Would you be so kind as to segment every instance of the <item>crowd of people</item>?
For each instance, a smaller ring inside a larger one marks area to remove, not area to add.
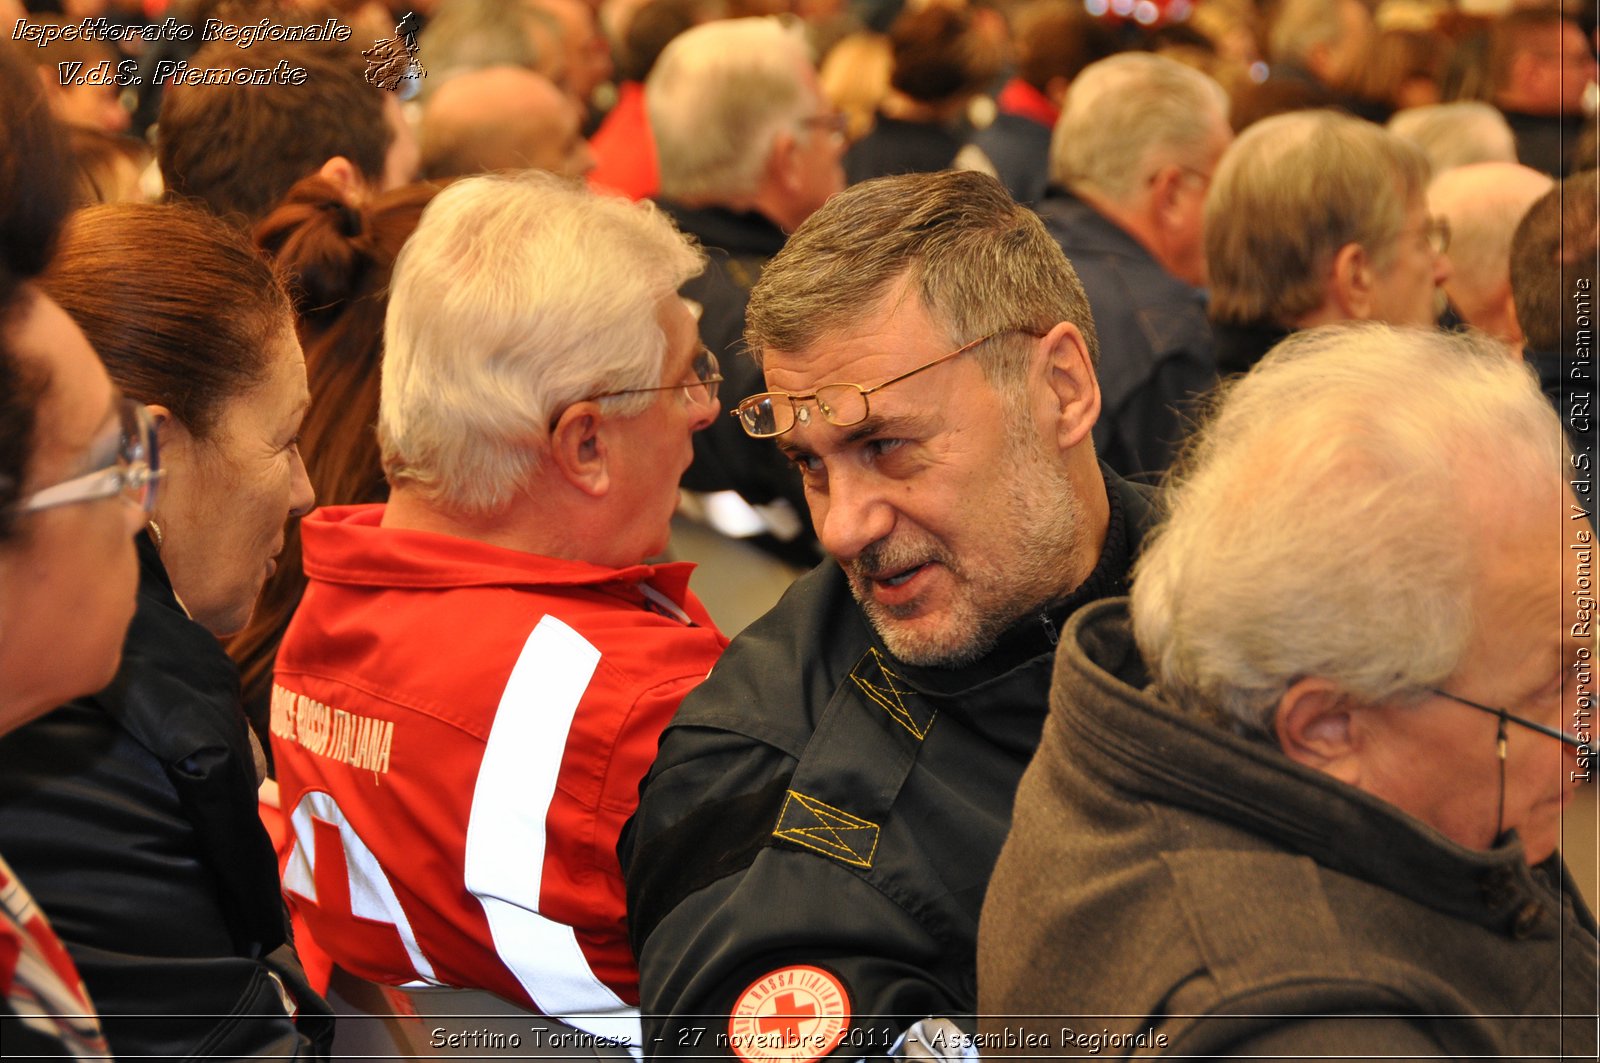
[[[1201,0],[1120,4],[1058,0],[0,0],[0,462],[0,1033],[16,1058],[728,1058],[754,1063],[1100,1055],[1595,1058],[1600,1027],[1596,885],[1575,881],[1560,851],[1566,810],[1595,767],[1594,292],[1600,259],[1595,10],[1554,0]],[[755,622],[726,634],[676,535],[686,520],[781,572],[789,589]]]

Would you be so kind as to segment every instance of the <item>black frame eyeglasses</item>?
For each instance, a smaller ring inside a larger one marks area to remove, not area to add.
[[[688,382],[617,390],[590,397],[586,402],[620,396],[670,390],[687,389],[686,394],[693,400],[703,395],[705,404],[713,404],[717,401],[720,383],[725,379],[720,373],[720,364],[715,354],[702,345],[690,367],[696,379]],[[694,392],[695,388],[703,388],[702,392]]]
[[[1586,746],[1585,742],[1574,735],[1551,726],[1532,721],[1501,708],[1495,708],[1459,696],[1435,687],[1428,687],[1428,692],[1446,699],[1500,718],[1547,737],[1553,738],[1575,748],[1582,749]]]
[[[1499,773],[1497,813],[1494,838],[1497,845],[1504,836],[1507,748],[1507,723],[1511,722],[1541,735],[1555,739],[1580,751],[1588,750],[1587,743],[1571,734],[1549,726],[1532,721],[1501,708],[1492,707],[1459,696],[1435,687],[1427,687],[1428,692],[1451,701],[1497,717],[1498,721],[1496,744]]]
[[[120,424],[120,434],[116,451],[108,462],[83,474],[39,490],[18,503],[18,512],[30,513],[82,502],[96,501],[120,494],[147,514],[153,511],[158,484],[165,472],[160,466],[156,427],[146,408],[133,399],[122,397],[116,401],[116,411]]]
[[[863,422],[870,414],[869,395],[968,352],[997,337],[1015,332],[1041,339],[1044,334],[1025,328],[1007,328],[988,334],[899,375],[869,387],[849,382],[837,382],[823,385],[810,393],[798,394],[776,391],[760,393],[746,397],[729,413],[738,419],[746,434],[754,438],[771,438],[782,435],[793,428],[796,423],[809,424],[811,417],[807,403],[814,404],[826,422],[837,427],[847,427]]]

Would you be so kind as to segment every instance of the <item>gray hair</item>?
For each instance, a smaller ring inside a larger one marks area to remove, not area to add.
[[[646,108],[657,151],[662,196],[680,199],[723,199],[755,193],[773,141],[779,132],[797,125],[817,103],[816,94],[806,90],[802,74],[812,63],[802,29],[771,18],[743,18],[708,22],[680,34],[666,46],[649,75],[645,87]]]
[[[1072,82],[1051,140],[1050,178],[1063,186],[1086,185],[1115,202],[1129,204],[1148,187],[1148,180],[1159,167],[1172,163],[1207,169],[1219,127],[1225,128],[1229,101],[1222,87],[1207,75],[1170,59],[1146,53],[1124,53],[1092,63]]]
[[[1421,203],[1429,174],[1427,161],[1419,148],[1368,122],[1331,111],[1299,111],[1264,119],[1245,130],[1223,157],[1215,173],[1205,207],[1205,249],[1211,288],[1211,316],[1218,322],[1291,324],[1323,303],[1333,258],[1345,244],[1361,244],[1381,270],[1391,263],[1411,205]]]
[[[1165,520],[1146,541],[1134,572],[1131,609],[1137,643],[1162,691],[1186,711],[1220,716],[1246,733],[1270,733],[1280,696],[1298,679],[1318,675],[1368,703],[1408,697],[1444,680],[1460,665],[1473,625],[1472,602],[1464,590],[1484,563],[1462,506],[1474,479],[1518,500],[1529,498],[1565,467],[1566,448],[1560,423],[1530,370],[1486,337],[1367,324],[1328,326],[1294,334],[1215,400],[1215,408],[1168,485]]]
[[[1398,112],[1389,119],[1387,129],[1420,147],[1429,159],[1434,175],[1457,167],[1483,162],[1517,162],[1514,134],[1501,112],[1489,104],[1478,101],[1458,101],[1412,108]]]
[[[1431,210],[1449,222],[1451,273],[1445,287],[1465,321],[1480,326],[1485,315],[1494,312],[1510,292],[1510,265],[1512,240],[1518,225],[1530,207],[1554,186],[1554,180],[1544,173],[1516,163],[1494,162],[1456,168],[1433,179],[1427,194]]]
[[[797,353],[860,321],[899,278],[908,277],[926,312],[959,342],[1010,329],[1027,329],[1043,334],[1062,320],[1081,330],[1092,359],[1099,354],[1087,298],[1071,265],[1035,213],[1018,205],[994,178],[974,171],[951,170],[881,178],[857,184],[832,197],[795,232],[764,270],[751,295],[746,315],[746,346],[758,360],[767,348]],[[1024,366],[1017,344],[993,343],[975,351],[991,383],[1011,384]]]
[[[396,261],[386,323],[378,431],[385,469],[392,483],[414,485],[440,507],[471,515],[493,513],[526,483],[546,453],[549,425],[566,406],[601,392],[656,385],[668,343],[657,318],[660,303],[703,267],[704,257],[652,206],[589,193],[551,174],[531,172],[470,178],[450,185],[432,201]],[[649,394],[606,399],[625,415],[649,405]]]
[[[432,75],[424,81],[424,92],[429,94],[456,73],[503,65],[518,66],[537,71],[557,81],[562,75],[565,58],[561,51],[562,27],[552,15],[522,0],[441,0],[417,41],[420,52]]]
[[[1336,41],[1344,31],[1340,9],[1343,0],[1283,0],[1268,32],[1268,56],[1275,65],[1290,62],[1303,64],[1315,48]]]

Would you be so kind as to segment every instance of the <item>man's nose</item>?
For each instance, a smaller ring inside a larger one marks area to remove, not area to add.
[[[842,468],[830,471],[825,491],[808,488],[807,496],[821,544],[830,555],[841,561],[853,560],[868,546],[886,537],[894,527],[895,510],[882,491],[878,479],[865,471],[849,468],[847,458],[836,463]]]

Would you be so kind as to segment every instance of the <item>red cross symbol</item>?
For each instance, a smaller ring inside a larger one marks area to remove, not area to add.
[[[793,992],[788,992],[775,999],[776,1014],[757,1019],[758,1030],[763,1034],[781,1030],[787,1039],[798,1035],[801,1020],[815,1017],[816,1011],[814,1004],[801,1005]]]

